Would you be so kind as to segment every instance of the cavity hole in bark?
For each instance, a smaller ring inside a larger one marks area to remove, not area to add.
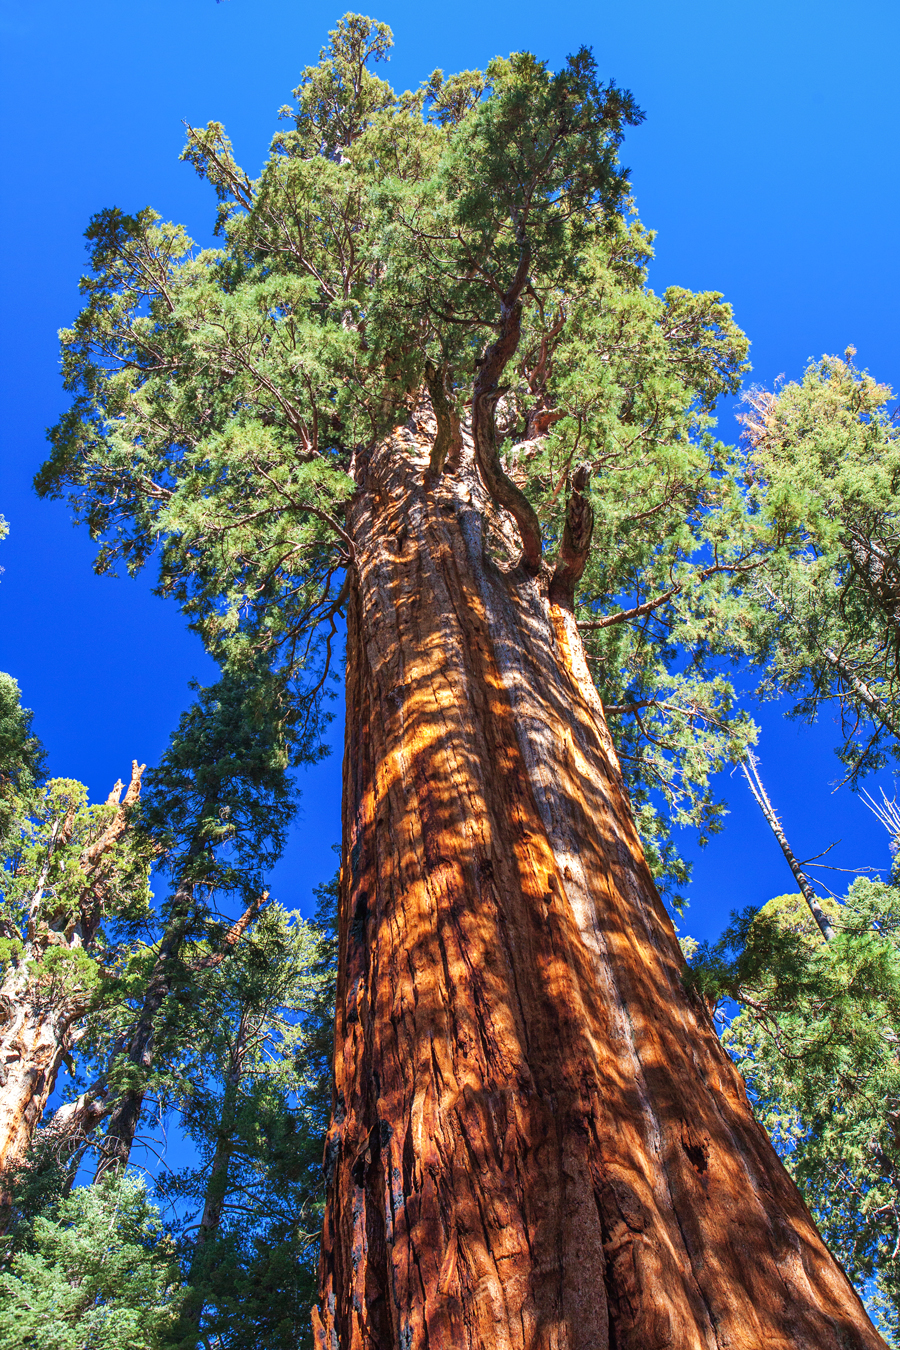
[[[415,1158],[411,1127],[408,1127],[404,1139],[402,1158],[402,1181],[404,1198],[408,1198],[415,1192],[414,1177]]]
[[[688,1143],[682,1140],[682,1147],[690,1162],[701,1175],[706,1172],[708,1165],[708,1146],[704,1144],[694,1145]]]
[[[362,891],[359,896],[356,903],[350,927],[350,939],[353,944],[361,944],[364,940],[368,910],[366,893]]]
[[[370,1159],[368,1145],[356,1159],[351,1168],[351,1174],[353,1181],[357,1188],[363,1189],[365,1184],[365,1175]]]

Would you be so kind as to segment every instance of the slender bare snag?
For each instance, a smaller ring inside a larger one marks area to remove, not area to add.
[[[780,819],[769,798],[760,776],[758,757],[748,751],[741,762],[741,770],[753,796],[760,808],[781,849],[813,918],[825,941],[831,941],[835,935],[834,930],[823,907],[820,903],[807,876],[803,871],[790,846]]]
[[[328,1195],[315,1332],[319,1350],[617,1350],[694,1349],[873,1350],[882,1345],[845,1274],[824,1246],[798,1193],[750,1110],[742,1080],[718,1042],[711,1020],[681,985],[681,953],[645,863],[611,741],[570,611],[548,597],[549,578],[520,565],[505,573],[485,553],[484,523],[494,510],[476,470],[470,441],[454,477],[427,475],[431,441],[414,422],[375,450],[347,513],[355,551],[348,609],[347,717],[334,1110],[324,1153]]]

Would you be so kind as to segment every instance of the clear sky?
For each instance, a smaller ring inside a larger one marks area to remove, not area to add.
[[[242,164],[255,175],[304,64],[313,62],[341,6],[295,0],[1,0],[2,256],[0,507],[12,530],[0,549],[0,666],[19,680],[56,774],[82,778],[98,796],[126,771],[132,755],[151,762],[160,754],[179,713],[190,701],[189,678],[210,679],[213,668],[173,606],[151,596],[149,582],[94,577],[87,535],[72,528],[65,505],[37,502],[29,484],[45,453],[44,430],[64,408],[55,332],[77,313],[84,230],[91,213],[111,204],[132,212],[148,204],[210,242],[213,194],[178,159],[185,121],[224,121]],[[479,67],[493,55],[527,47],[556,67],[581,44],[592,45],[602,73],[632,90],[648,118],[623,146],[641,216],[659,234],[651,284],[722,290],[751,339],[755,382],[799,376],[807,359],[855,344],[859,361],[881,380],[900,385],[900,264],[896,240],[900,187],[896,55],[900,42],[900,6],[890,0],[643,0],[643,4],[463,0],[428,6],[385,0],[370,12],[393,27],[396,44],[387,76],[400,88],[415,85],[432,71]],[[761,717],[763,775],[801,858],[842,838],[836,857],[844,865],[887,864],[886,835],[848,790],[831,791],[841,774],[831,751],[839,732],[827,721],[812,731],[788,724],[772,706]],[[738,776],[720,785],[733,808],[725,831],[698,857],[686,930],[700,936],[719,931],[731,909],[792,889],[790,874]],[[303,811],[275,888],[283,903],[308,907],[311,885],[331,875],[339,831],[340,750],[305,777]],[[726,411],[720,432],[733,437],[734,424]]]

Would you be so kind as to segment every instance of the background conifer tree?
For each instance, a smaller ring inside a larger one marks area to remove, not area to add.
[[[900,740],[900,665],[900,440],[891,407],[893,391],[853,365],[853,348],[842,358],[827,356],[808,367],[801,381],[784,384],[776,393],[758,389],[747,395],[748,409],[743,418],[748,446],[748,524],[761,564],[748,575],[743,621],[730,627],[731,649],[748,656],[762,669],[762,694],[795,696],[793,715],[814,721],[823,706],[838,705],[844,732],[839,752],[852,783],[895,758]]]
[[[236,902],[246,915],[236,928],[226,924],[218,929],[219,955],[228,957],[264,894],[264,877],[281,853],[298,798],[289,769],[320,754],[314,718],[301,728],[294,728],[295,716],[281,705],[278,683],[264,674],[244,673],[239,677],[226,675],[218,684],[199,691],[197,702],[183,717],[161,762],[150,774],[141,825],[161,853],[172,890],[163,907],[161,939],[146,952],[146,974],[132,1006],[118,1029],[100,1093],[111,1106],[97,1176],[127,1163],[153,1073],[159,1037],[181,1040],[179,1000],[166,1012],[168,996],[186,987],[190,997],[191,974],[181,959],[185,943],[209,936],[224,902]],[[164,1075],[170,1057],[163,1053]]]
[[[118,975],[135,943],[148,907],[151,851],[146,838],[134,829],[132,815],[140,793],[142,767],[134,763],[129,788],[117,782],[105,804],[90,806],[84,786],[72,780],[50,779],[41,790],[17,798],[24,809],[7,831],[7,847],[0,871],[3,975],[0,987],[0,1056],[3,1066],[0,1087],[0,1194],[5,1212],[9,1205],[11,1176],[21,1166],[52,1092],[60,1068],[84,1033],[87,1015],[109,1016],[118,996]]]
[[[900,1331],[900,1264],[898,1260],[900,1154],[897,1135],[900,1076],[897,1057],[900,1010],[900,893],[892,886],[860,877],[841,904],[825,900],[836,935],[825,943],[800,896],[786,895],[737,915],[716,944],[704,944],[692,960],[693,979],[710,1000],[735,999],[739,1013],[724,1025],[723,1039],[745,1077],[755,1108],[799,1184],[821,1230],[859,1286],[873,1293],[872,1303],[894,1343]]]

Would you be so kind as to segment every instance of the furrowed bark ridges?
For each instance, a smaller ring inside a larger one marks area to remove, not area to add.
[[[536,583],[511,584],[484,557],[482,531],[489,505],[470,465],[457,479],[422,488],[422,467],[430,448],[403,431],[369,463],[366,489],[350,504],[358,573],[351,588],[341,945],[335,1061],[337,1105],[326,1152],[332,1188],[322,1255],[322,1305],[316,1316],[317,1345],[342,1349],[428,1346],[648,1350],[654,1347],[881,1347],[843,1272],[825,1250],[795,1189],[749,1109],[742,1084],[707,1019],[682,988],[680,952],[641,855],[609,738],[570,614],[547,603]]]

